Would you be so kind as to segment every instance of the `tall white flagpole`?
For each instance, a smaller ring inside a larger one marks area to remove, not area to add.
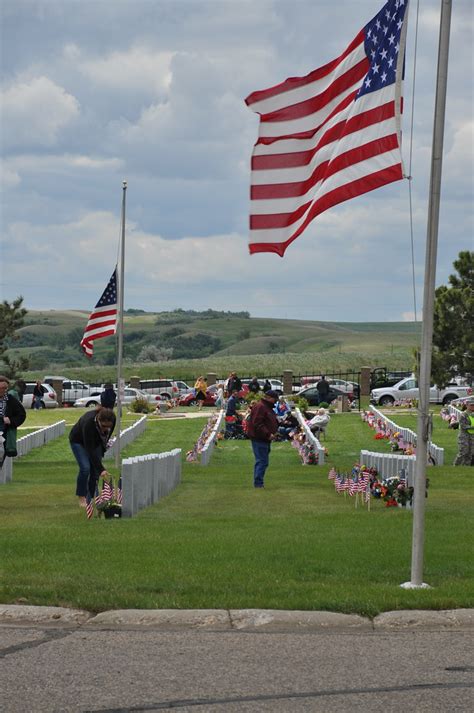
[[[123,180],[123,191],[121,221],[121,240],[119,256],[120,255],[118,275],[118,313],[117,336],[117,410],[116,433],[116,446],[115,463],[116,467],[120,467],[121,459],[121,448],[120,439],[122,406],[124,391],[124,384],[122,376],[123,330],[124,294],[125,252],[125,228],[126,206],[126,198],[127,182]]]
[[[423,582],[424,518],[425,504],[427,453],[430,434],[429,398],[430,394],[432,344],[437,250],[443,149],[450,30],[451,14],[451,0],[442,0],[441,9],[437,77],[433,137],[426,249],[421,348],[419,370],[419,398],[414,497],[412,548],[411,581],[400,585],[405,588],[420,588],[429,586]]]

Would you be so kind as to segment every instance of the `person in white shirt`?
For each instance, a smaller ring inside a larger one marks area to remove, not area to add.
[[[319,432],[324,431],[330,421],[330,417],[324,408],[320,408],[316,414],[307,424],[311,431],[316,434]]]

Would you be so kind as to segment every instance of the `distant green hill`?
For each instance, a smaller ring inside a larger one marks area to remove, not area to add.
[[[239,368],[242,373],[262,373],[271,369],[294,368],[302,373],[312,368],[345,370],[366,364],[388,366],[392,368],[412,368],[414,347],[419,344],[421,325],[413,322],[361,323],[328,322],[301,320],[252,318],[245,312],[235,313],[210,310],[203,312],[177,310],[170,312],[153,313],[131,310],[124,315],[124,355],[125,371],[132,373],[182,376],[212,370],[227,372],[231,368]],[[109,338],[96,342],[93,361],[86,360],[79,345],[89,313],[75,310],[53,311],[29,311],[23,328],[18,331],[18,340],[11,343],[10,355],[21,354],[29,356],[32,374],[40,375],[48,371],[66,370],[69,376],[85,376],[89,372],[110,374],[115,361],[115,339]],[[155,356],[152,363],[143,361],[144,350],[151,347],[161,350],[159,358]]]

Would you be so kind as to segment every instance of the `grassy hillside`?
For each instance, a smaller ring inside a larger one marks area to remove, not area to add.
[[[365,365],[389,367],[393,369],[412,368],[412,349],[419,344],[420,324],[407,322],[393,323],[353,323],[300,320],[252,318],[247,314],[211,311],[195,312],[177,310],[172,312],[152,313],[127,313],[124,317],[124,370],[126,378],[138,374],[144,378],[158,375],[191,378],[202,372],[216,371],[219,376],[226,376],[232,367],[244,375],[280,375],[285,368],[292,368],[296,373],[337,372],[356,370]],[[24,327],[18,331],[18,340],[11,344],[10,356],[26,355],[30,360],[31,370],[27,376],[42,376],[45,372],[61,373],[96,381],[114,376],[115,340],[110,338],[97,341],[92,362],[84,357],[79,345],[88,316],[87,312],[75,310],[61,311],[28,311]],[[142,361],[142,350],[149,346],[166,350],[166,354],[147,362]]]

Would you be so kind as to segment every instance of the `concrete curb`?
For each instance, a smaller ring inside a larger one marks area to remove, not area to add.
[[[85,622],[93,616],[89,611],[59,607],[48,607],[24,605],[0,605],[0,624],[31,624],[65,626],[75,627],[82,626]]]
[[[131,609],[129,610],[112,610],[100,613],[87,622],[87,628],[128,628],[153,628],[176,629],[190,628],[195,629],[211,629],[215,631],[224,631],[232,629],[228,612],[224,610],[141,610]]]
[[[300,611],[268,610],[248,609],[246,610],[233,610],[229,612],[234,629],[241,630],[277,631],[288,630],[322,629],[345,628],[372,629],[371,619],[360,616],[323,611]]]
[[[434,610],[405,610],[386,612],[377,616],[374,620],[362,616],[324,611],[287,611],[254,609],[232,610],[219,609],[201,610],[109,610],[95,616],[88,611],[58,607],[47,607],[23,605],[0,605],[0,625],[6,625],[98,629],[119,629],[134,628],[173,630],[190,629],[216,631],[259,631],[263,632],[337,630],[396,631],[422,629],[472,628],[474,624],[474,609]]]
[[[470,627],[474,626],[474,609],[455,609],[453,610],[403,610],[386,612],[375,617],[373,623],[375,629],[389,629],[394,630],[420,628],[449,628]]]

